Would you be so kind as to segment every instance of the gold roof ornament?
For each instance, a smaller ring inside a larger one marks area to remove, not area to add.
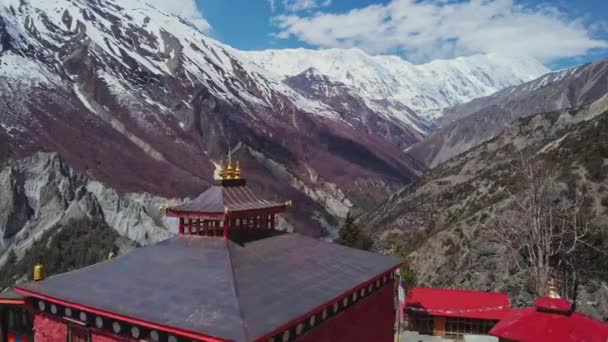
[[[166,204],[161,204],[159,207],[159,209],[160,213],[165,214],[168,208],[168,205]]]
[[[561,297],[557,291],[557,287],[554,279],[550,279],[548,283],[548,296],[549,298],[560,299]]]
[[[39,263],[35,265],[34,269],[33,280],[35,281],[39,281],[44,280],[45,276],[44,268],[42,264]]]
[[[285,202],[285,206],[289,207],[292,206],[293,206],[293,202],[292,200],[288,200]]]
[[[225,171],[226,179],[233,179],[234,177],[234,170],[231,159],[228,163],[228,164]]]
[[[230,159],[226,165],[222,165],[222,168],[219,173],[220,179],[223,180],[241,179],[242,172],[240,166],[240,164],[237,160],[236,165],[236,167],[233,167],[233,163]]]
[[[240,179],[241,177],[241,173],[240,162],[238,161],[237,160],[236,165],[234,172],[234,179]]]

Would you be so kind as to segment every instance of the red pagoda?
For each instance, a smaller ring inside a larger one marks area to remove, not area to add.
[[[190,202],[165,209],[167,215],[180,218],[179,235],[169,239],[85,268],[25,284],[16,288],[33,314],[34,340],[43,342],[177,341],[272,341],[277,342],[300,341],[393,341],[395,272],[402,260],[393,257],[374,254],[295,234],[282,234],[275,230],[276,216],[290,204],[263,200],[242,179],[238,165],[234,170],[230,165],[222,170],[222,180]]]
[[[276,214],[284,211],[291,204],[291,200],[281,203],[261,199],[248,187],[245,179],[241,178],[241,171],[239,162],[234,169],[230,160],[227,165],[220,173],[221,183],[208,189],[192,201],[172,208],[165,208],[167,216],[179,217],[179,233],[207,236],[219,236],[235,238],[242,237],[248,238],[274,231],[276,222]]]

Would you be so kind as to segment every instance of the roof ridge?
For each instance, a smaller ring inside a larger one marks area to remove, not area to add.
[[[229,261],[231,270],[231,274],[233,279],[232,284],[237,303],[238,309],[238,314],[240,318],[242,323],[241,328],[242,326],[242,332],[244,336],[246,341],[250,341],[250,335],[245,317],[243,312],[240,298],[237,283],[237,279],[233,260],[232,249],[233,245],[239,246],[236,243],[229,239],[225,239],[226,243],[226,247],[228,251]]]

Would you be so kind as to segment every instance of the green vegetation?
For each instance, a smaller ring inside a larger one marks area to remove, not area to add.
[[[11,286],[24,275],[31,279],[33,268],[38,262],[44,265],[46,276],[69,271],[91,265],[106,259],[110,252],[115,249],[115,242],[119,236],[118,233],[104,223],[87,220],[73,220],[64,225],[57,225],[45,232],[39,240],[34,241],[32,246],[18,262],[15,253],[9,254],[9,260],[0,271],[0,289]]]
[[[368,250],[372,247],[373,243],[372,239],[356,224],[355,225],[355,220],[349,212],[347,216],[339,230],[338,237],[335,241],[337,243],[346,246],[360,249],[364,250]]]

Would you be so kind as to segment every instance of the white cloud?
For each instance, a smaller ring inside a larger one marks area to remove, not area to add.
[[[149,4],[163,11],[183,17],[195,25],[200,30],[203,32],[207,32],[211,30],[211,26],[208,21],[204,18],[202,10],[197,5],[196,0],[144,0]]]
[[[332,0],[281,0],[282,9],[288,12],[294,12],[305,11],[328,6],[331,4]],[[273,12],[279,9],[278,4],[278,0],[267,0]]]
[[[335,14],[319,12],[309,15],[283,15],[273,18],[280,31],[275,35],[280,38],[294,37],[312,45],[322,47],[359,47],[371,53],[401,52],[411,61],[426,61],[437,58],[450,58],[461,55],[493,52],[505,54],[529,55],[545,62],[568,57],[580,56],[595,48],[608,48],[608,42],[591,38],[591,30],[579,20],[571,20],[563,13],[551,6],[541,5],[533,8],[515,3],[511,0],[472,0],[464,2],[456,2],[448,0],[395,0],[385,5],[376,5],[355,9],[343,14]]]

